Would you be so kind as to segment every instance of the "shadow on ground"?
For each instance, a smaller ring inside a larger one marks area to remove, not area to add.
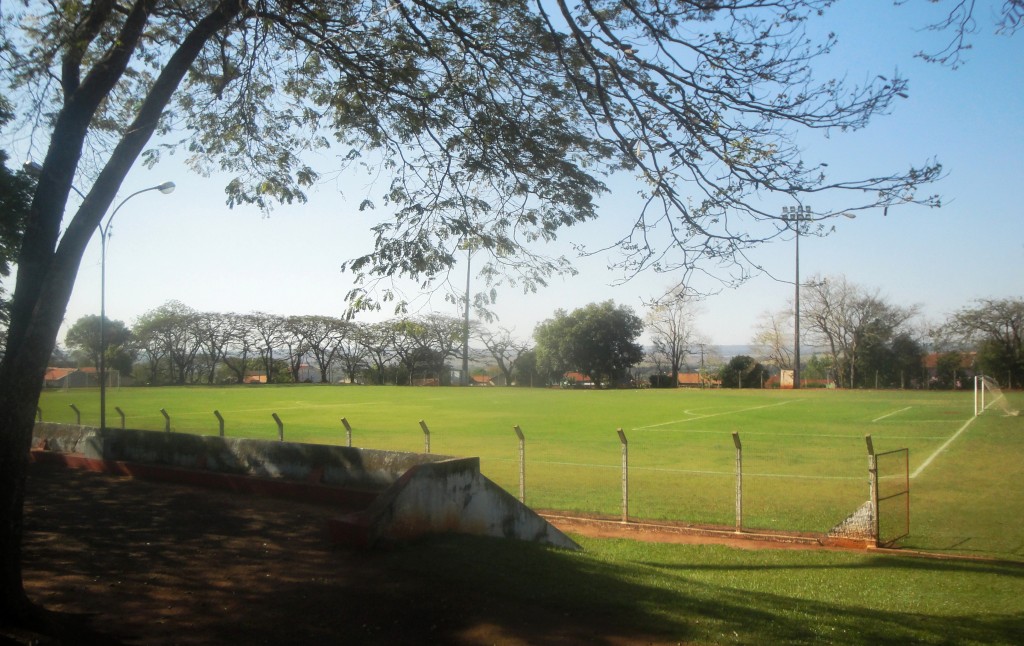
[[[676,564],[636,558],[645,548],[631,542],[627,559],[609,559],[501,540],[449,537],[367,552],[338,549],[326,541],[325,522],[343,510],[189,487],[146,482],[34,464],[29,483],[25,546],[26,583],[33,598],[53,610],[92,617],[92,626],[116,644],[235,644],[349,643],[362,644],[508,644],[793,643],[832,641],[843,643],[967,642],[1008,643],[1024,631],[1021,615],[983,618],[939,617],[863,610],[772,593],[733,589],[726,584],[680,580],[679,572],[746,569],[746,564]],[[858,556],[851,568],[947,568],[951,576],[968,568],[997,566],[897,559],[880,561]],[[786,566],[820,568],[822,577],[843,577],[843,570],[832,565]],[[1024,569],[1006,567],[1007,575],[1020,577]]]

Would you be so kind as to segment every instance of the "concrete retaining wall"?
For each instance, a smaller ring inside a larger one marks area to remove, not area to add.
[[[79,454],[88,458],[206,470],[218,473],[309,481],[315,473],[318,483],[384,491],[415,464],[445,460],[445,456],[365,449],[336,446],[171,433],[139,430],[86,427],[48,423],[37,423],[34,432],[35,443],[45,441],[47,449],[65,453]]]
[[[402,541],[429,534],[451,532],[520,539],[576,550],[579,546],[522,503],[481,474],[478,459],[321,445],[123,429],[103,429],[48,423],[36,423],[33,446],[44,453],[77,456],[82,461],[94,465],[123,465],[109,470],[146,477],[172,479],[210,486],[224,486],[261,494],[271,489],[258,483],[289,482],[288,494],[308,500],[341,499],[345,496],[323,496],[324,490],[374,492],[367,497],[347,496],[348,501],[363,499],[362,510],[331,523],[329,529],[336,540],[367,547],[380,539]],[[145,468],[125,468],[126,464]]]

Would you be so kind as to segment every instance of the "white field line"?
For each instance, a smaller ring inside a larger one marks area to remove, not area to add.
[[[735,476],[735,470],[723,471],[678,469],[655,467],[645,467],[629,466],[630,471],[660,472],[699,475]],[[743,476],[821,480],[862,480],[863,476],[829,476],[769,473],[757,473],[744,471]],[[551,461],[542,461],[532,460],[530,464],[539,464],[555,466],[570,466],[620,470],[622,465],[613,465]],[[519,459],[511,458],[489,458],[488,461],[501,462],[510,462],[517,463]]]
[[[857,434],[789,433],[744,431],[739,434],[744,438],[755,436],[778,437],[797,437],[854,439],[862,440],[864,436]],[[652,433],[674,433],[699,434],[728,435],[729,431],[717,430],[687,429],[663,429],[648,431]],[[892,436],[886,435],[885,439],[922,439],[937,440],[944,439],[949,436]],[[648,427],[641,427],[641,429],[630,429],[633,430],[641,430]]]
[[[912,480],[922,473],[931,463],[938,456],[960,435],[967,429],[976,418],[972,417],[965,422],[956,433],[950,437],[909,476]]]
[[[887,414],[872,420],[872,423],[878,422],[889,417],[893,416],[913,408],[912,405],[904,408]]]
[[[799,400],[788,400],[782,402],[736,410],[704,415],[695,416],[688,419],[670,421],[662,423],[638,427],[634,427],[630,429],[634,431],[651,429],[681,423],[686,423],[698,420],[727,415],[737,414],[762,409],[786,405]]]

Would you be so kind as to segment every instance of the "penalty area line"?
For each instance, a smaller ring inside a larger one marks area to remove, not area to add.
[[[912,405],[904,408],[887,414],[872,420],[872,423],[878,422],[889,417],[893,416],[911,409]]]
[[[909,477],[913,479],[922,473],[932,462],[936,458],[960,435],[969,427],[976,418],[972,417],[965,422],[962,426],[917,468]]]

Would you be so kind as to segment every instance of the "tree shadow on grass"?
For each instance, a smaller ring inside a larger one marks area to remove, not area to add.
[[[337,509],[202,489],[145,482],[35,465],[30,479],[25,547],[26,578],[32,598],[50,609],[93,617],[93,629],[125,643],[153,644],[292,643],[428,644],[449,643],[606,644],[698,642],[705,643],[809,643],[827,640],[845,643],[967,642],[1010,643],[1024,631],[1021,616],[941,617],[862,609],[846,604],[809,601],[769,589],[753,591],[736,588],[714,576],[751,570],[771,574],[771,566],[749,565],[750,560],[681,563],[635,557],[648,548],[632,543],[623,557],[561,551],[521,542],[450,536],[359,553],[332,547],[325,537],[325,521],[339,513]],[[820,570],[825,586],[844,577],[844,568],[826,564],[804,564],[796,557],[776,568]],[[961,564],[898,559],[895,568],[943,568],[954,576]],[[888,568],[893,562],[864,557],[847,569]],[[878,594],[900,594],[884,585]]]

